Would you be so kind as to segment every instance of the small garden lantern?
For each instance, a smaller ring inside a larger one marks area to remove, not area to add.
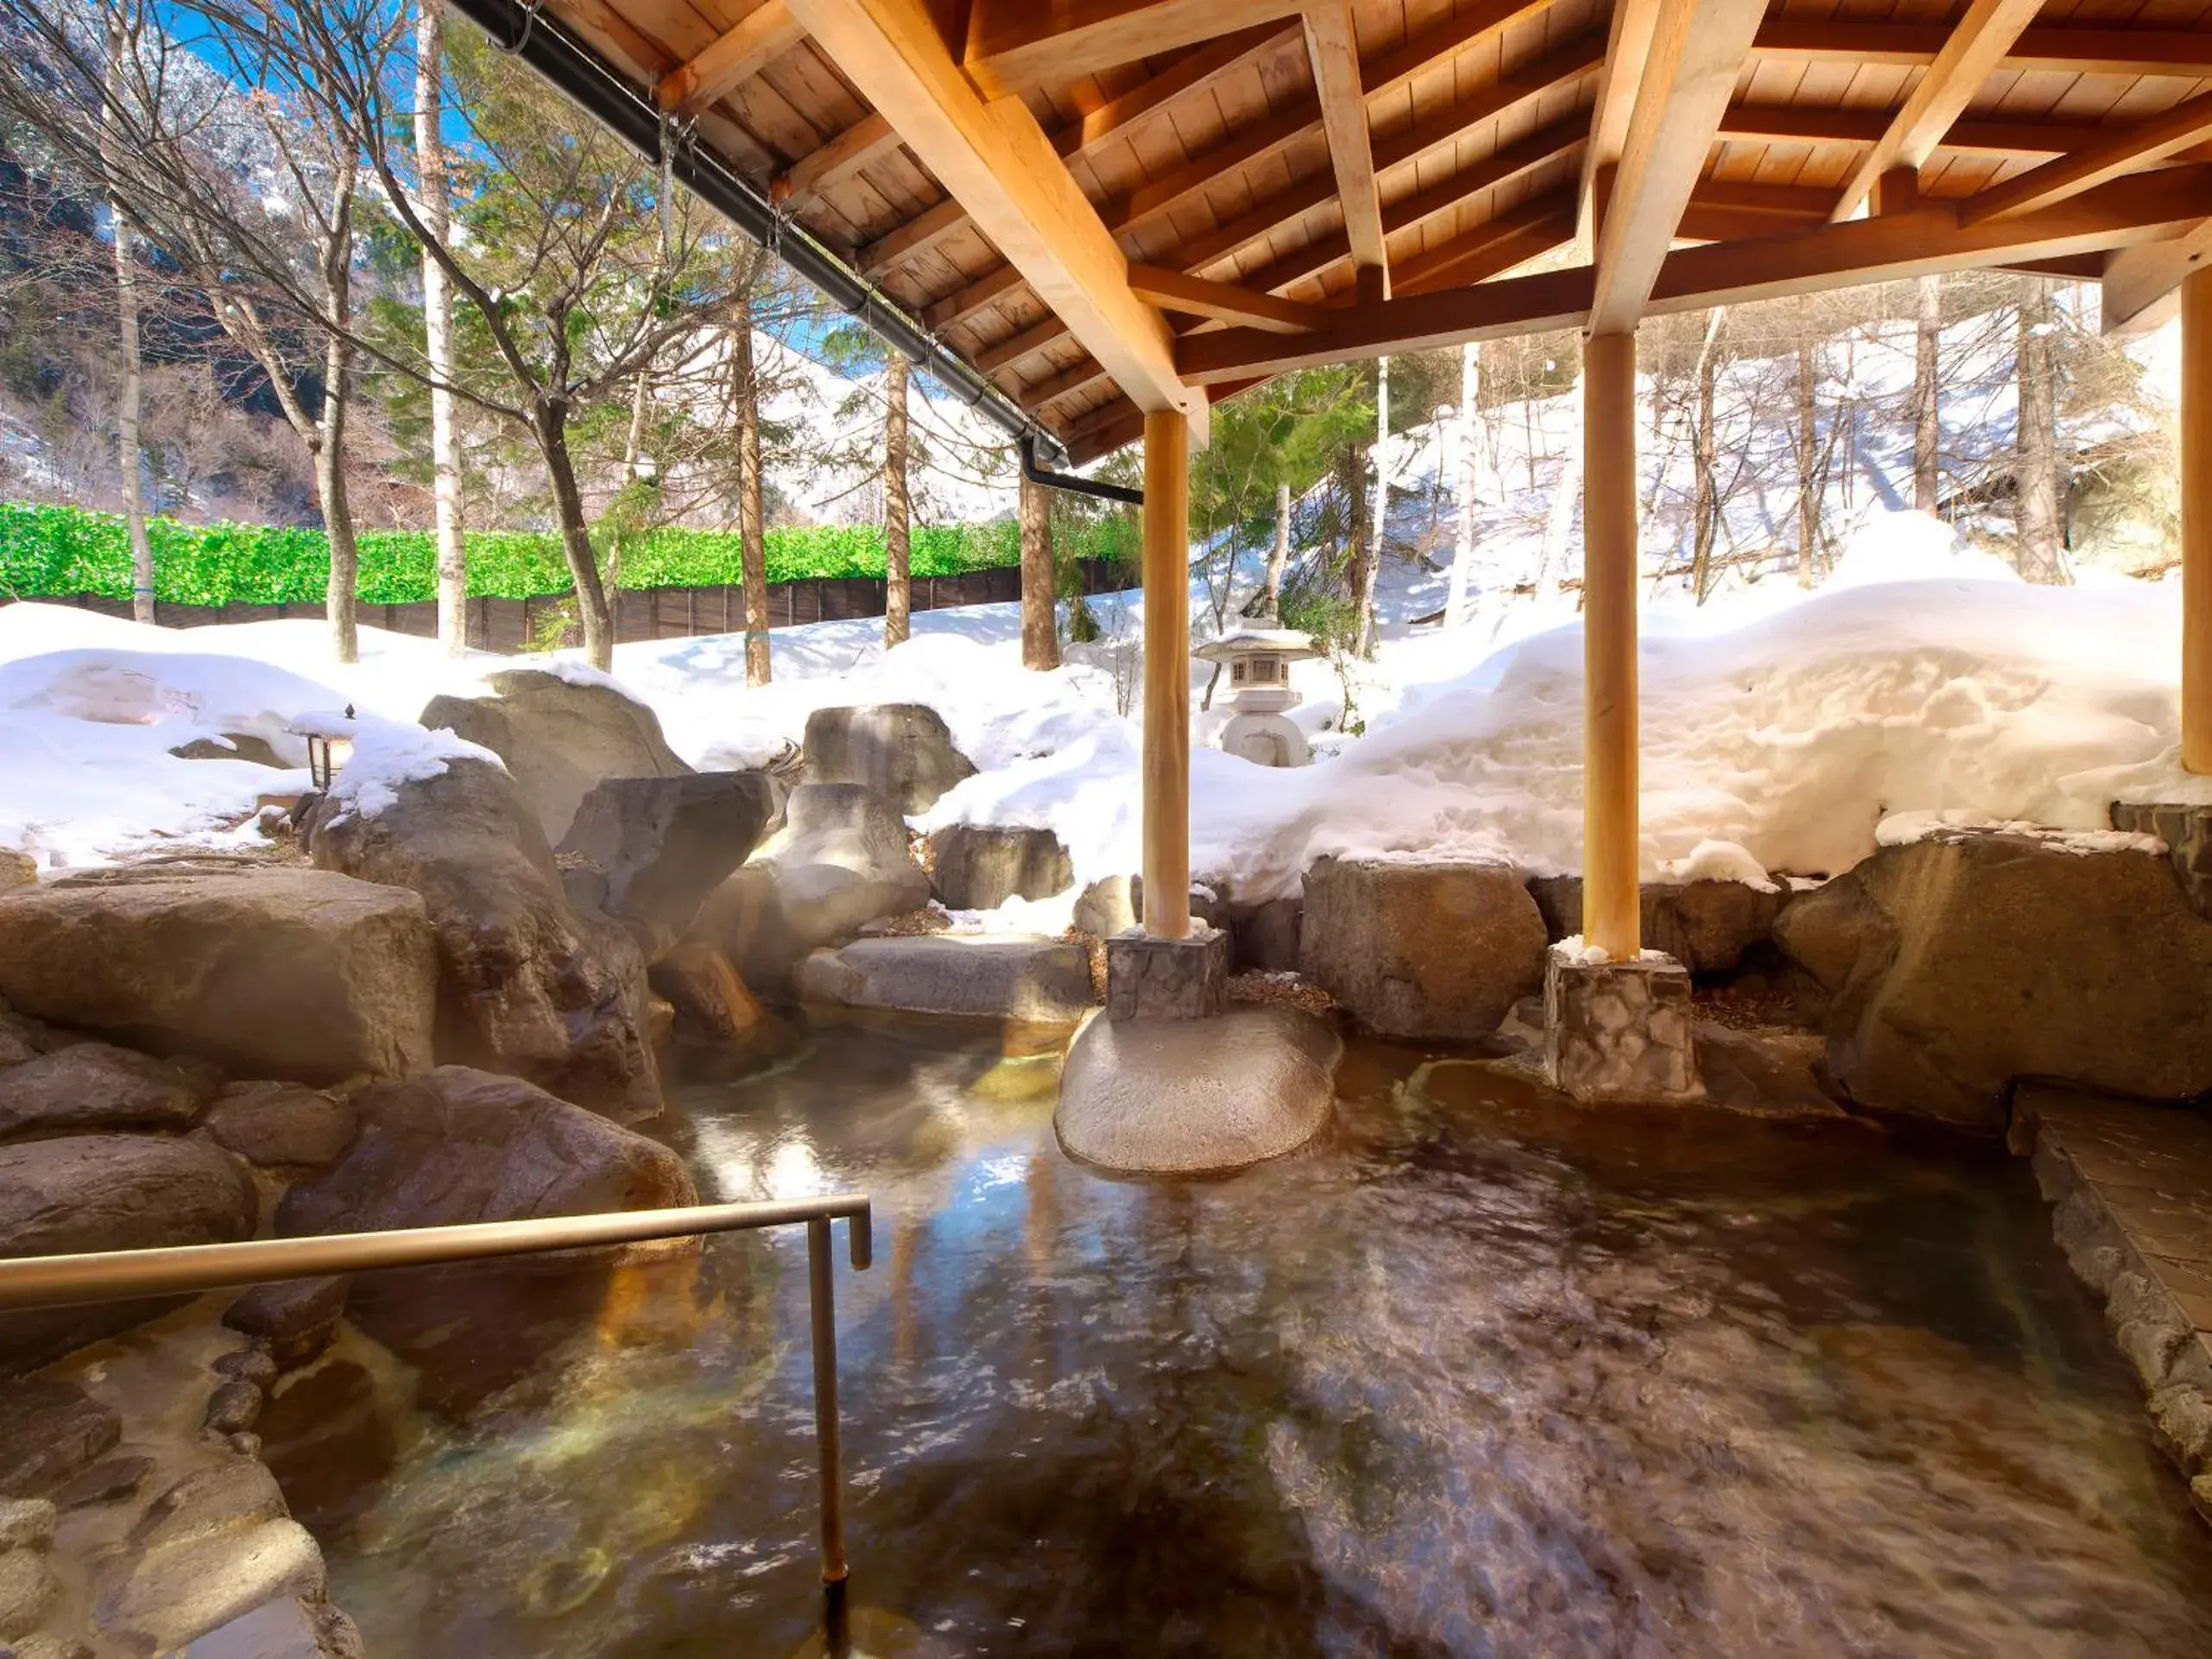
[[[1221,732],[1220,748],[1262,766],[1284,767],[1306,765],[1311,756],[1305,735],[1284,714],[1303,700],[1289,684],[1289,664],[1324,654],[1304,632],[1276,627],[1242,627],[1197,648],[1198,659],[1229,665],[1233,716]]]
[[[291,729],[306,740],[311,782],[315,791],[326,793],[337,772],[351,759],[353,743],[351,733],[356,716],[353,705],[347,704],[342,722],[324,715],[304,716]]]

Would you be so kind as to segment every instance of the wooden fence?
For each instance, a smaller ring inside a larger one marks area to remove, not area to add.
[[[616,595],[614,609],[617,643],[743,631],[744,600],[740,586],[716,586],[627,590]],[[469,646],[506,654],[582,642],[566,595],[533,598],[471,598],[468,602]],[[771,628],[882,615],[886,607],[886,583],[878,577],[825,577],[772,583],[768,590]],[[909,583],[913,612],[1019,601],[1019,567],[1004,565],[951,577],[917,577]],[[181,628],[324,615],[322,604],[321,603],[196,605],[156,602],[155,619],[160,626]],[[437,604],[427,601],[394,604],[361,603],[358,619],[365,625],[420,637],[436,637]],[[1128,569],[1106,559],[1081,559],[1077,564],[1084,595],[1113,591],[1130,585]],[[131,615],[129,600],[84,595],[47,601],[124,617]]]

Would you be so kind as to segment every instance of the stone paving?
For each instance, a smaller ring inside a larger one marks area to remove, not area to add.
[[[2111,1099],[2060,1086],[2021,1084],[2016,1093],[2011,1130],[2012,1150],[2030,1156],[2043,1194],[2055,1204],[2055,1234],[2078,1276],[2103,1297],[2114,1338],[2146,1390],[2148,1410],[2160,1444],[2184,1473],[2199,1513],[2212,1523],[2212,1113]]]

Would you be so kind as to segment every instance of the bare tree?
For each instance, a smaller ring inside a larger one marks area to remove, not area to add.
[[[1915,508],[1931,515],[1940,509],[1939,447],[1940,344],[1942,310],[1942,284],[1939,276],[1924,276],[1916,281],[1915,371],[1912,394],[1914,428],[1913,473]]]
[[[893,350],[887,353],[885,401],[885,449],[882,483],[887,585],[884,638],[887,649],[906,642],[910,634],[910,541],[911,517],[908,480],[907,361],[901,353]]]
[[[436,538],[439,635],[449,655],[460,656],[466,648],[467,563],[463,526],[461,463],[453,382],[452,292],[444,268],[426,249],[420,258],[425,333],[425,362],[430,374],[431,450]],[[414,131],[418,187],[424,224],[439,237],[450,237],[450,183],[444,133],[445,0],[416,0]]]
[[[745,609],[747,684],[756,686],[769,684],[772,672],[768,609],[759,379],[753,335],[751,284],[744,286],[738,315],[731,325],[731,396],[738,414],[739,459],[738,513],[741,547],[741,569]]]
[[[108,197],[114,250],[122,384],[117,404],[118,466],[132,572],[132,614],[135,621],[149,625],[155,621],[155,572],[142,496],[141,426],[142,388],[139,298],[130,223],[120,196],[111,192]],[[106,109],[123,97],[123,64],[135,52],[134,35],[142,25],[142,13],[135,6],[118,9],[108,18],[104,97],[99,117],[99,152],[105,165],[113,168],[119,161],[118,137]]]
[[[2050,294],[2046,279],[2026,275],[2019,279],[2017,350],[2018,409],[2015,438],[2014,481],[2017,539],[2016,563],[2023,577],[2032,583],[2056,583],[2063,580],[2060,553],[2056,445],[2056,404],[2050,340],[2051,330]]]
[[[1287,479],[1278,483],[1276,494],[1274,536],[1266,568],[1263,596],[1263,614],[1272,627],[1280,623],[1280,597],[1284,577],[1289,557],[1292,529],[1292,489]]]

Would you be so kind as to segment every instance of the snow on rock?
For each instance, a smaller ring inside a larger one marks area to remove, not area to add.
[[[1736,842],[1708,838],[1697,843],[1684,858],[1661,861],[1659,871],[1670,880],[1684,884],[1703,880],[1734,881],[1768,893],[1780,890],[1758,860]]]
[[[478,760],[505,772],[505,764],[493,751],[463,739],[450,731],[376,716],[343,716],[319,711],[304,716],[302,724],[327,735],[351,737],[351,749],[332,778],[328,798],[344,810],[328,821],[329,828],[354,817],[372,817],[396,804],[400,786],[443,774],[450,760]]]

